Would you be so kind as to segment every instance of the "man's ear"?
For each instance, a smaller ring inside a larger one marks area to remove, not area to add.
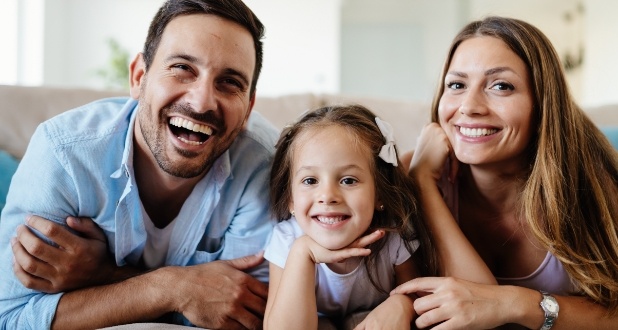
[[[140,51],[136,56],[129,66],[129,70],[130,96],[134,99],[138,100],[140,95],[142,85],[145,81],[146,68],[142,53]]]

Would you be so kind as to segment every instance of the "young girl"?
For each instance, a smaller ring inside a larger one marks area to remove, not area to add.
[[[361,105],[320,108],[306,114],[297,123],[283,131],[278,143],[271,174],[271,207],[279,220],[287,220],[277,224],[264,257],[270,261],[270,284],[264,324],[265,329],[317,329],[319,315],[339,322],[350,313],[372,310],[361,325],[368,327],[374,322],[388,328],[409,328],[414,316],[411,297],[404,295],[387,295],[392,288],[419,275],[421,270],[429,269],[429,236],[419,216],[421,212],[414,194],[416,188],[404,169],[398,163],[391,127]],[[418,249],[422,257],[414,259],[426,261],[419,265],[412,261],[411,254]]]

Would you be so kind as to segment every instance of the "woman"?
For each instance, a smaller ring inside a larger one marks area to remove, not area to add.
[[[575,103],[569,92],[559,59],[549,41],[537,28],[519,20],[497,17],[490,17],[467,25],[453,41],[441,77],[442,84],[433,100],[432,122],[421,132],[415,152],[404,157],[404,162],[411,162],[410,171],[420,186],[422,207],[430,230],[434,235],[444,277],[414,279],[395,289],[393,293],[418,293],[421,297],[413,304],[418,316],[416,324],[419,328],[440,324],[433,329],[482,329],[514,324],[534,329],[618,328],[618,156],[608,141]]]

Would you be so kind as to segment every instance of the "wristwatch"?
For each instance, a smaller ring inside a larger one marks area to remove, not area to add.
[[[552,296],[548,293],[544,291],[539,291],[542,295],[542,299],[540,305],[545,315],[545,319],[543,324],[540,330],[547,330],[551,329],[555,322],[558,317],[559,307],[557,300]]]

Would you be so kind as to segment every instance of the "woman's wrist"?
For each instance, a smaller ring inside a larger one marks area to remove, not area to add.
[[[514,286],[502,286],[506,289],[507,297],[504,299],[509,303],[505,306],[503,315],[507,316],[506,323],[513,323],[521,325],[531,329],[540,329],[544,321],[545,317],[544,313],[540,306],[542,296],[539,291],[522,287]]]

